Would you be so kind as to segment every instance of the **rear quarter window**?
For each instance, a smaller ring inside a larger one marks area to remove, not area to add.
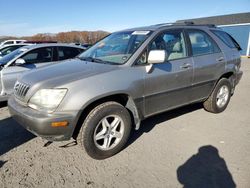
[[[215,34],[219,39],[229,47],[232,48],[239,48],[239,46],[235,40],[227,33],[223,31],[213,30],[210,31]]]

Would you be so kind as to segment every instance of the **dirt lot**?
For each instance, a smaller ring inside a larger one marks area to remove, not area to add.
[[[144,121],[140,130],[133,133],[127,147],[114,157],[101,161],[93,160],[80,150],[79,146],[63,147],[72,141],[56,143],[44,148],[45,141],[40,138],[35,137],[20,126],[10,118],[6,104],[1,104],[0,113],[0,187],[68,187],[181,187],[223,187],[230,187],[250,188],[250,182],[250,78],[250,60],[244,60],[242,67],[244,75],[226,111],[216,115],[204,111],[199,104],[186,107],[156,116]]]

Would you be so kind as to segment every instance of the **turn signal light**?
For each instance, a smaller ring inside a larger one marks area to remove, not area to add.
[[[60,122],[52,122],[51,125],[53,127],[64,127],[68,125],[68,122],[67,121],[64,121]]]

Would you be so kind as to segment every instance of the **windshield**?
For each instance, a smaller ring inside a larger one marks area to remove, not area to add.
[[[8,46],[4,48],[0,49],[0,56],[4,56],[19,48],[23,46],[22,45],[18,46],[20,45],[15,45],[13,46]]]
[[[130,31],[128,32],[123,32],[113,33],[97,43],[93,46],[84,52],[79,56],[80,59],[90,61],[102,63],[113,64],[124,64],[131,56],[140,46],[149,36],[152,33],[149,31]]]
[[[24,48],[20,48],[22,49],[18,49],[6,55],[0,59],[0,65],[4,65],[6,64],[13,59],[23,53],[28,49]]]

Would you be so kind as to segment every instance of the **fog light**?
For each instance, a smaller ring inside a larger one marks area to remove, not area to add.
[[[64,127],[68,125],[68,122],[67,121],[64,121],[60,122],[52,122],[51,125],[53,127]]]

